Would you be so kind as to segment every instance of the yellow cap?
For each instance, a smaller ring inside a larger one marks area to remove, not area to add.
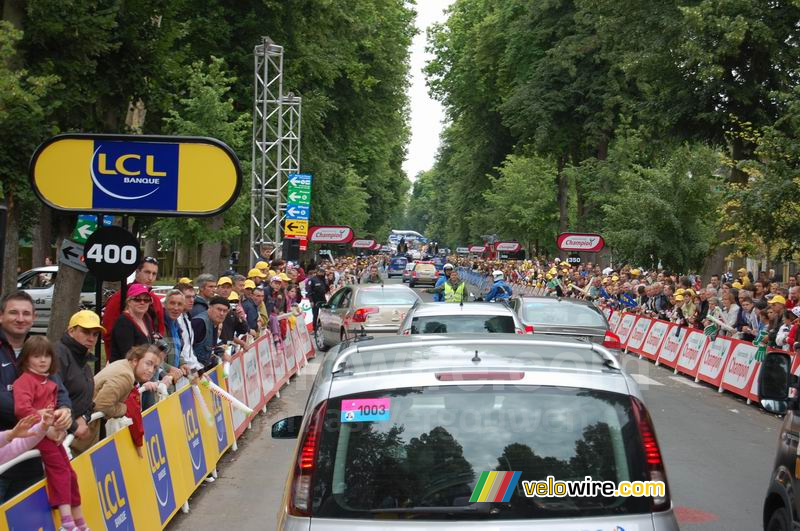
[[[286,273],[282,272],[279,275],[282,281],[290,281],[290,278]]]
[[[548,280],[552,280],[553,277],[549,272],[546,276],[547,281]]]
[[[780,304],[785,305],[786,303],[786,299],[781,295],[775,295],[769,300],[769,304]]]
[[[675,291],[675,295],[683,295],[686,291],[685,289],[681,288],[680,288]]]
[[[273,270],[269,270],[267,276],[270,278],[278,274]]]
[[[252,268],[248,273],[248,278],[252,278],[257,277],[262,278],[266,278],[267,275],[262,272],[259,268]]]
[[[611,277],[611,279],[614,283],[615,282],[619,280],[619,277],[616,275],[615,275]]]
[[[180,277],[182,278],[178,279],[178,283],[191,285],[192,284],[192,280],[190,278],[186,277]]]
[[[684,300],[684,296],[681,294],[677,294],[676,293],[675,298],[678,301],[682,301]]]
[[[747,274],[747,269],[743,267],[737,270],[737,272],[741,274]]]
[[[101,325],[99,316],[95,313],[89,310],[81,310],[72,315],[68,324],[68,328],[79,326],[88,330],[99,329],[104,333],[106,332],[105,328]]]
[[[689,288],[687,289],[686,289],[684,293],[690,296],[694,297],[696,294],[696,293],[693,289]]]
[[[228,299],[230,301],[239,301],[239,296],[237,292],[235,291],[233,291],[229,294]]]
[[[732,283],[732,288],[739,289],[743,288],[741,283],[737,281]]]
[[[638,277],[641,273],[641,270],[637,268],[635,268],[630,270],[631,275],[636,276]]]
[[[256,263],[254,267],[258,269],[267,269],[269,268],[269,264],[267,262],[263,261],[260,261]]]
[[[233,283],[230,277],[222,276],[224,277],[220,277],[217,283],[217,286],[221,286],[225,284],[228,284],[233,285]]]
[[[244,281],[244,289],[255,289],[256,285],[255,284],[252,280],[248,279]]]

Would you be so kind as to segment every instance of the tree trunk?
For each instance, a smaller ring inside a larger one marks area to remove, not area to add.
[[[54,288],[53,301],[47,336],[52,341],[58,340],[66,329],[70,318],[79,308],[81,291],[86,273],[61,264]],[[57,243],[60,249],[61,241],[69,236],[76,222],[76,215],[60,215],[58,219],[58,236]]]
[[[143,255],[146,257],[157,257],[157,251],[158,243],[156,239],[152,237],[146,237],[144,241]]]
[[[52,212],[51,208],[42,204],[40,210],[37,224],[34,228],[32,242],[32,263],[33,267],[45,266],[47,257],[51,257],[52,248]]]
[[[221,251],[222,245],[220,241],[207,241],[202,244],[201,261],[202,271],[217,274],[226,268],[221,267]],[[220,230],[223,226],[224,221],[223,214],[212,217],[208,224],[208,231],[213,233]]]
[[[0,292],[7,294],[16,290],[17,285],[19,241],[19,234],[20,212],[13,192],[7,190],[6,195],[7,209],[7,220],[4,249],[3,266],[3,277],[0,286]]]

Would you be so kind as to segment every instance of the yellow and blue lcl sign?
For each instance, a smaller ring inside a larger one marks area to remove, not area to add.
[[[209,216],[222,212],[232,205],[238,195],[242,180],[240,164],[234,152],[225,144],[215,139],[196,137],[169,137],[118,135],[65,134],[50,139],[37,148],[30,165],[30,176],[33,189],[45,204],[61,211],[139,213],[182,216]]]

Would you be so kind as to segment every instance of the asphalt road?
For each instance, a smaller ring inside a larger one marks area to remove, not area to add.
[[[623,358],[625,368],[639,383],[652,416],[666,464],[670,488],[681,529],[696,530],[754,531],[762,528],[761,515],[762,503],[773,462],[781,420],[756,408],[729,394],[718,394],[714,389],[632,356]],[[301,413],[321,357],[317,357],[282,391],[281,397],[269,403],[266,415],[259,415],[240,442],[238,452],[229,452],[219,465],[219,480],[201,488],[190,502],[191,510],[188,515],[179,514],[168,527],[172,530],[202,531],[230,528],[246,531],[274,529],[275,516],[280,505],[295,441],[272,440],[270,436],[270,425],[280,418]]]

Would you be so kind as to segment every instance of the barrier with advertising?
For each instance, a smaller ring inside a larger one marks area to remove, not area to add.
[[[662,320],[654,320],[652,325],[646,336],[645,341],[640,353],[643,356],[651,360],[657,360],[659,353],[667,332],[670,327],[670,323]]]
[[[718,387],[720,386],[721,380],[732,345],[732,339],[724,337],[718,337],[713,341],[709,342],[702,357],[697,374],[697,379]]]
[[[628,313],[623,313],[620,323],[615,332],[618,336],[620,342],[624,347],[627,343],[633,330],[637,317],[636,315]]]
[[[696,377],[701,357],[704,351],[708,338],[701,330],[695,329],[690,329],[687,333],[686,339],[680,350],[677,363],[675,367],[677,371],[692,377]]]
[[[662,364],[675,369],[680,351],[687,334],[685,329],[673,323],[671,323],[667,331],[656,361],[658,365]]]
[[[71,461],[78,478],[84,515],[90,528],[114,530],[143,529],[163,529],[204,480],[215,468],[220,458],[243,432],[252,419],[202,386],[198,386],[204,403],[199,405],[192,387],[187,386],[171,395],[143,414],[144,445],[139,456],[127,429],[120,430]],[[304,317],[300,316],[288,330],[285,346],[279,349],[268,332],[232,358],[227,381],[223,376],[223,367],[219,366],[209,374],[210,379],[254,410],[263,409],[292,373],[285,369],[286,360],[291,356],[293,371],[304,365],[314,352]],[[44,479],[1,506],[0,530],[56,530],[57,526],[46,495],[45,484]],[[283,371],[278,378],[278,366]]]
[[[643,345],[649,331],[654,321],[652,319],[645,317],[639,317],[635,324],[625,347],[628,352],[632,352],[638,354],[642,354]]]

